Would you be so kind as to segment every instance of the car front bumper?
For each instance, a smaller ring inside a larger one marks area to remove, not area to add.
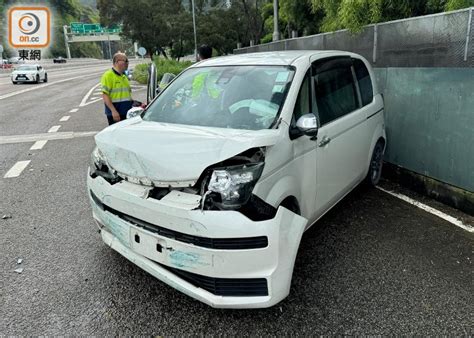
[[[88,175],[88,190],[94,218],[100,227],[103,241],[123,256],[155,277],[178,290],[213,307],[226,308],[255,308],[272,306],[286,297],[289,292],[295,258],[307,220],[282,207],[278,208],[276,215],[273,219],[256,222],[236,211],[211,211],[191,210],[184,202],[181,206],[178,201],[171,203],[145,197],[148,188],[123,181],[112,185],[100,176],[93,178]]]
[[[34,74],[24,74],[23,76],[21,75],[12,75],[11,79],[15,82],[35,82],[36,80],[36,75]]]

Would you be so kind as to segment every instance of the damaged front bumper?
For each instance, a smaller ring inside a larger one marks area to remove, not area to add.
[[[192,210],[186,200],[189,196],[182,196],[184,203],[179,203],[180,197],[177,193],[175,201],[165,201],[148,198],[146,187],[123,181],[112,185],[100,176],[93,178],[88,175],[88,189],[94,217],[101,229],[102,238],[105,243],[135,264],[162,281],[182,292],[213,307],[226,308],[255,308],[272,306],[286,297],[289,292],[295,258],[307,220],[282,207],[278,208],[275,218],[257,222],[251,220],[237,211]]]

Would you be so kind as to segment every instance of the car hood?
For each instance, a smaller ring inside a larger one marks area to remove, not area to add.
[[[274,145],[278,138],[279,130],[270,129],[254,131],[181,125],[143,121],[140,117],[136,117],[113,125],[96,135],[95,139],[99,149],[106,158],[108,165],[121,174],[136,178],[147,178],[151,180],[158,186],[185,186],[194,185],[204,169],[213,164],[218,163],[251,148]]]
[[[37,72],[36,70],[15,70],[11,73],[14,74],[33,74]]]

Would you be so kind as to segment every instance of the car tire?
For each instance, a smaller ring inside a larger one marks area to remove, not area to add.
[[[48,81],[48,76],[46,72],[45,75],[43,82],[44,80],[44,83],[47,83]]]
[[[15,85],[19,83],[17,81],[13,81],[11,82]]]
[[[382,141],[378,141],[374,148],[369,166],[369,169],[365,181],[366,185],[374,187],[379,183],[381,177],[382,171],[383,162],[384,148],[384,144]]]
[[[35,84],[36,82],[37,84],[40,83],[40,77],[37,73],[36,78]]]

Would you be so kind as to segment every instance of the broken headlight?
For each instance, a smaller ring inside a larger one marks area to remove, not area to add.
[[[90,170],[90,174],[93,178],[98,175],[110,180],[117,178],[115,172],[110,168],[108,164],[105,155],[96,146],[91,155]]]
[[[208,191],[218,193],[220,196],[220,201],[213,201],[216,205],[224,209],[230,209],[237,208],[245,204],[248,200],[256,183],[262,174],[264,162],[234,166],[219,169],[214,169],[211,175],[208,186]]]
[[[97,169],[101,168],[102,165],[107,165],[106,159],[105,157],[98,147],[95,147],[91,155],[91,164],[90,162],[91,169]]]

